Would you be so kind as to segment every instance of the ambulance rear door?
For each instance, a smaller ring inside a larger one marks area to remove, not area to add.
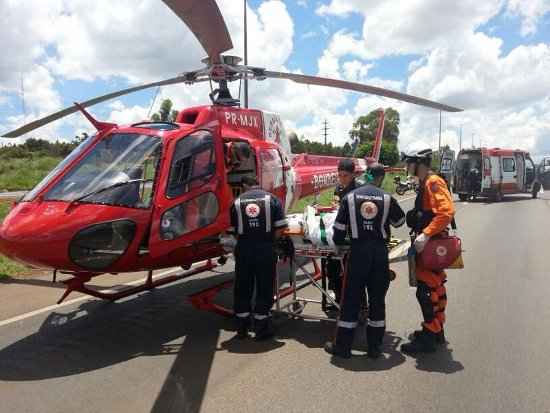
[[[506,155],[501,157],[502,167],[502,193],[512,193],[517,191],[517,177],[518,179],[517,171],[516,160],[515,156]]]

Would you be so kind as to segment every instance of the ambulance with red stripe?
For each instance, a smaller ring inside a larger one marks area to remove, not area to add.
[[[485,197],[497,202],[503,199],[503,195],[529,193],[536,199],[541,186],[536,169],[535,164],[528,152],[517,149],[485,148],[476,148],[474,149],[464,149],[459,152],[454,171],[454,192],[458,194],[460,200],[464,201],[471,197]]]

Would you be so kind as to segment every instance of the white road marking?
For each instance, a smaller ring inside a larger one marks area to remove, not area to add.
[[[20,321],[34,316],[70,305],[83,301],[90,300],[101,300],[98,298],[85,295],[84,296],[76,298],[72,300],[66,301],[58,305],[58,304],[51,305],[46,307],[29,312],[4,320],[0,321],[0,327]],[[174,268],[152,276],[153,280],[183,270],[180,268]],[[145,282],[146,278],[137,280],[123,284],[121,285],[128,287],[141,284]],[[117,291],[108,289],[100,291],[105,293],[113,292]],[[193,264],[195,265],[205,262],[203,261]]]

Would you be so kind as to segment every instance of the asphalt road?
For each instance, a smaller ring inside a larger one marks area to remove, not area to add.
[[[449,272],[448,292],[449,298],[447,332],[449,344],[434,354],[413,358],[399,353],[398,346],[418,324],[420,315],[413,291],[407,287],[406,263],[394,265],[399,277],[392,285],[387,301],[389,330],[385,339],[383,359],[372,361],[364,356],[364,335],[359,334],[351,360],[333,361],[321,348],[333,333],[333,323],[278,319],[279,338],[273,342],[235,341],[231,322],[214,314],[197,311],[189,305],[186,296],[226,278],[231,274],[210,274],[136,296],[114,304],[85,300],[3,325],[0,319],[0,412],[226,412],[296,412],[346,411],[351,412],[550,412],[550,328],[550,274],[548,260],[550,240],[550,196],[537,200],[517,195],[497,204],[479,202],[458,204],[457,220],[466,251],[464,255],[466,269]],[[230,304],[228,292],[219,299]],[[314,288],[308,288],[305,294],[316,296]],[[8,298],[1,305],[9,308],[12,304]],[[222,271],[231,271],[229,263]]]

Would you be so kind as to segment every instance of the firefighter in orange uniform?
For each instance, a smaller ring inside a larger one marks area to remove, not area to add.
[[[411,342],[401,345],[402,352],[413,354],[423,352],[434,352],[437,344],[445,344],[445,339],[443,327],[445,322],[445,311],[447,300],[445,284],[447,274],[443,271],[435,271],[427,269],[423,263],[421,253],[430,238],[448,230],[449,225],[454,225],[454,216],[455,210],[452,197],[444,180],[430,170],[432,152],[429,148],[421,151],[405,155],[403,159],[407,164],[409,174],[418,176],[420,183],[414,209],[407,213],[407,223],[416,237],[413,243],[417,253],[416,267],[417,287],[416,295],[423,315],[422,329],[414,332],[411,337]]]

